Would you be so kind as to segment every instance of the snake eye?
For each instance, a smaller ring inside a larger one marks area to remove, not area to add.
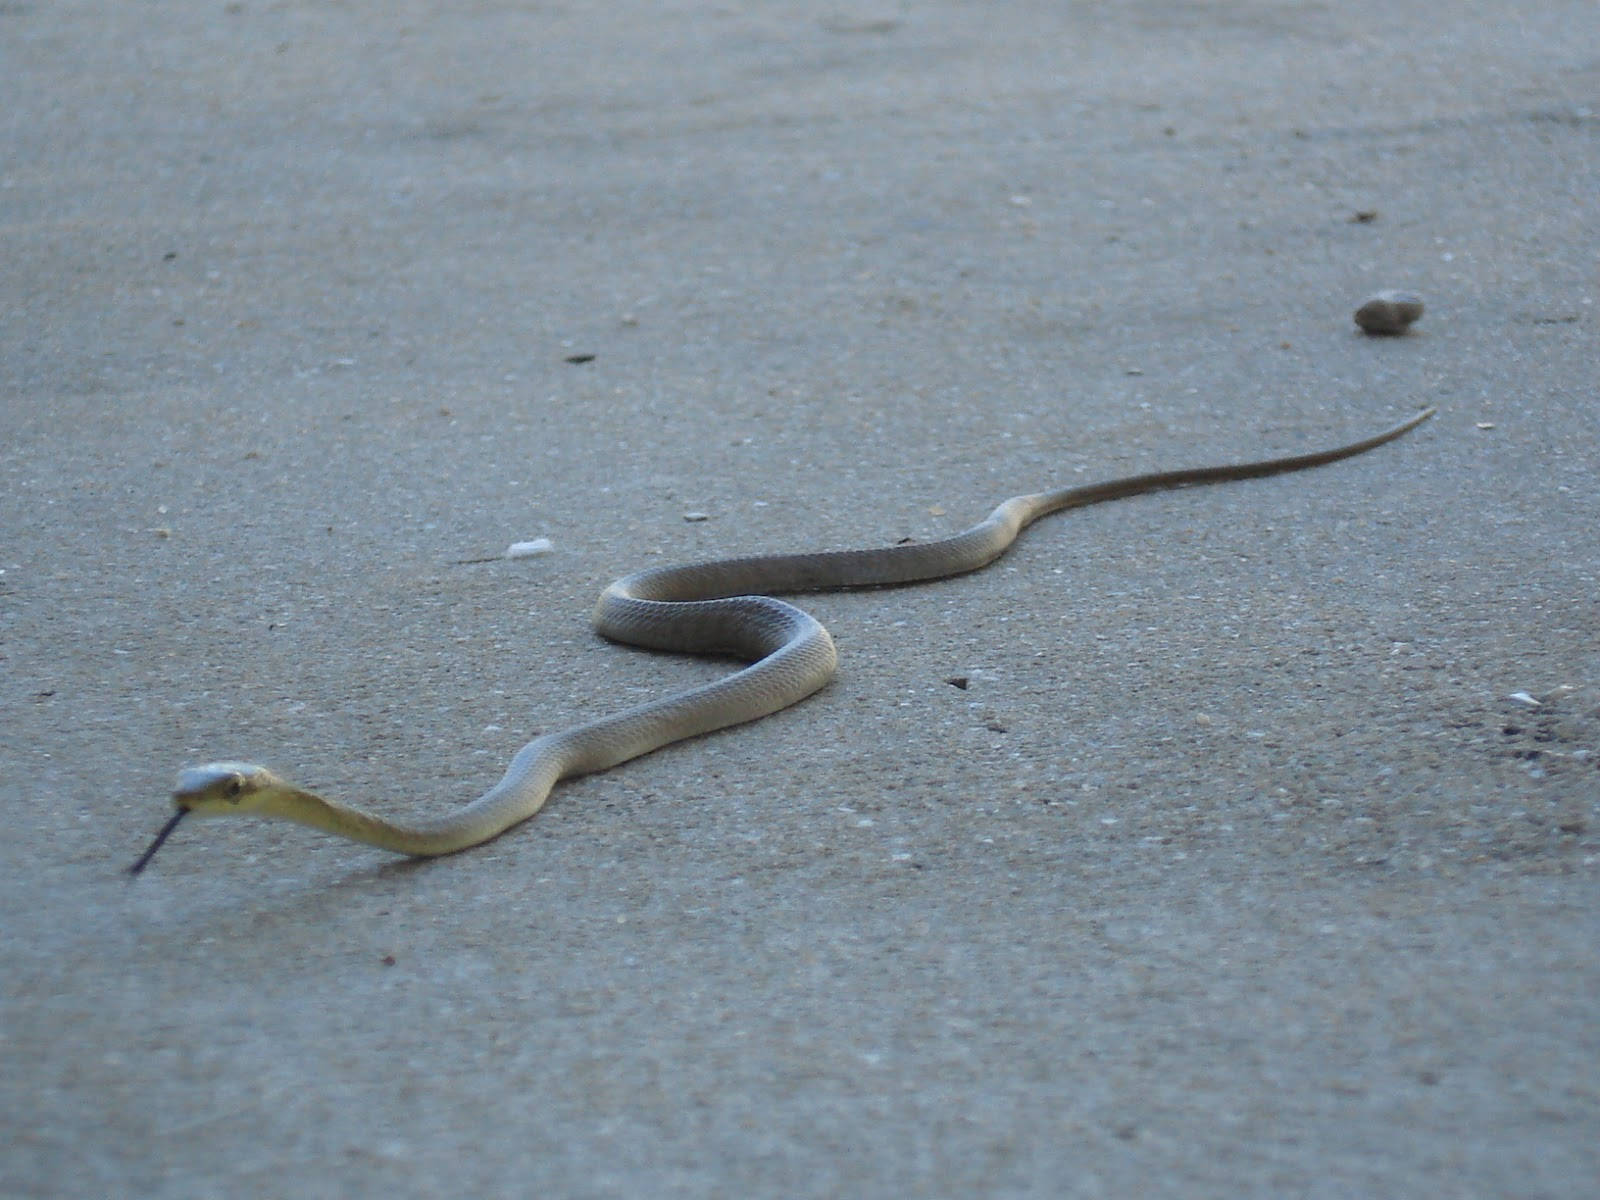
[[[227,797],[232,800],[237,801],[243,790],[244,785],[242,779],[237,776],[233,776],[228,782],[226,790]]]

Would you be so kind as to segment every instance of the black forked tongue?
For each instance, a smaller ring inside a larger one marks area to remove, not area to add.
[[[161,846],[173,832],[179,823],[189,810],[180,807],[156,836],[151,844],[126,871],[131,876],[136,876],[144,869]]]

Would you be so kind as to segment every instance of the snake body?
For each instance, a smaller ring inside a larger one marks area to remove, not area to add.
[[[873,549],[736,558],[643,570],[617,580],[602,592],[592,618],[597,632],[611,640],[656,650],[730,656],[750,662],[743,669],[714,682],[530,741],[514,756],[502,779],[478,800],[444,816],[403,823],[315,795],[252,763],[219,762],[182,770],[173,796],[176,812],[131,871],[139,872],[186,813],[213,815],[248,813],[286,819],[402,854],[423,857],[453,853],[485,842],[538,812],[558,780],[600,771],[683,739],[766,716],[796,703],[825,686],[836,670],[836,649],[826,629],[807,612],[761,592],[789,593],[898,585],[974,572],[999,558],[1028,524],[1055,512],[1158,490],[1252,478],[1316,467],[1366,452],[1401,436],[1434,414],[1430,408],[1377,435],[1333,449],[1247,463],[1153,473],[1007,499],[977,526],[943,540]]]

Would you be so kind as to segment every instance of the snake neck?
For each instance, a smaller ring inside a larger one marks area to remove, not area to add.
[[[479,810],[488,797],[446,818],[414,823],[403,823],[293,787],[284,787],[262,801],[255,811],[260,815],[293,822],[393,852],[420,857],[447,854],[487,840],[484,823],[469,819],[470,810]]]

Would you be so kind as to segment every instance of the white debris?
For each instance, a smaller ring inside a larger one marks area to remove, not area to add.
[[[1506,699],[1531,707],[1541,707],[1541,702],[1525,691],[1518,691],[1509,695]]]
[[[504,558],[511,559],[534,556],[551,553],[554,549],[552,541],[547,536],[531,540],[512,543],[505,552]]]

